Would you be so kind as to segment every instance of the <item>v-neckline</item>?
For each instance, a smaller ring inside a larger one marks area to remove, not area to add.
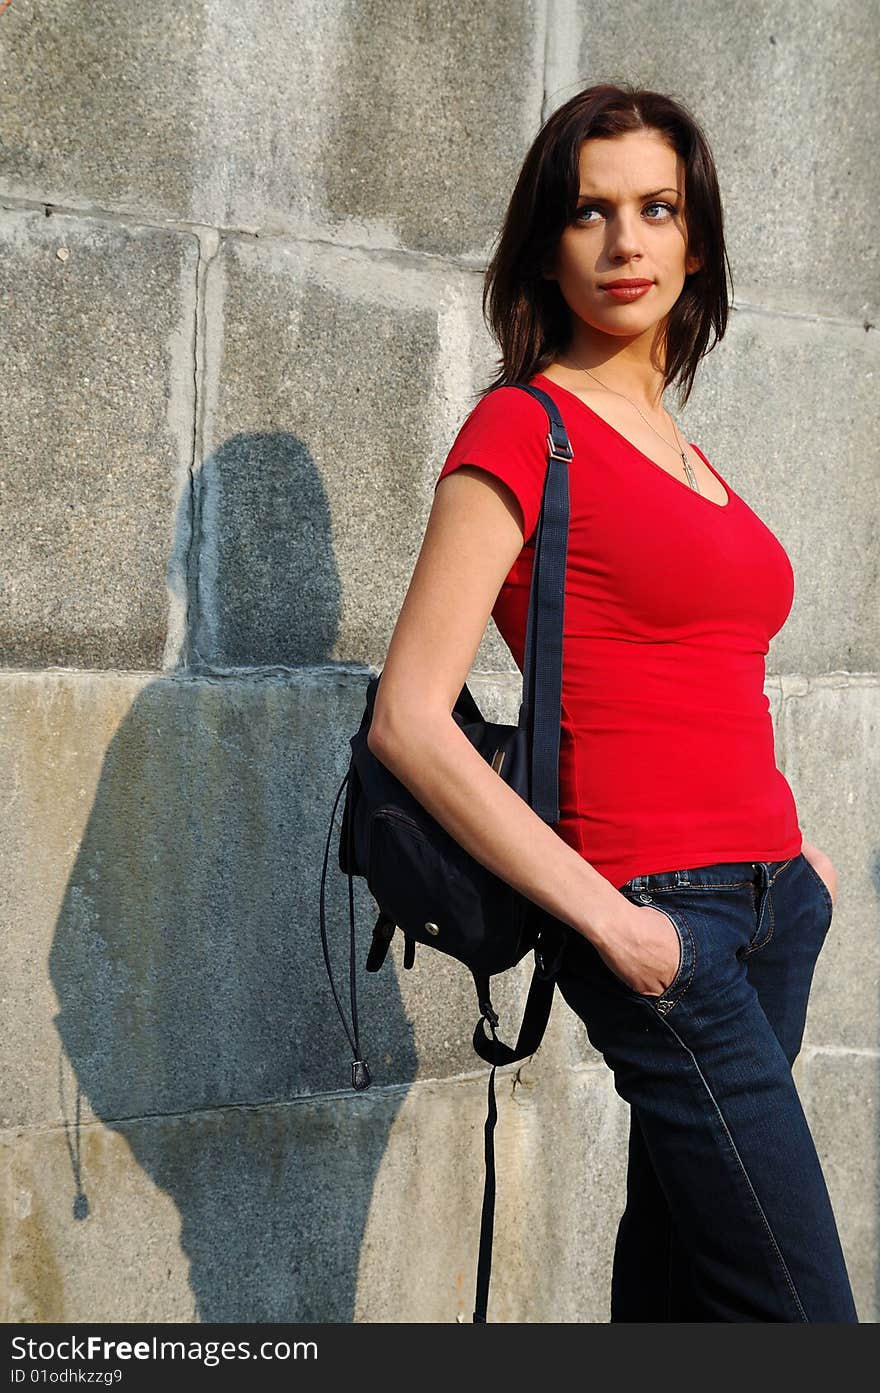
[[[672,484],[684,489],[687,493],[721,512],[727,512],[737,495],[707,459],[701,449],[692,442],[687,442],[694,448],[725,490],[727,497],[727,503],[718,503],[676,477],[648,456],[575,393],[542,373],[537,373],[531,380],[535,383],[542,381],[562,392],[589,413],[590,417],[602,425],[653,469],[666,476]]]

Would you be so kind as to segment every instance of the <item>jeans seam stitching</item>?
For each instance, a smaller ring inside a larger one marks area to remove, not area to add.
[[[790,858],[781,865],[770,879],[770,885],[772,885],[775,881],[789,865],[791,865],[796,858]]]
[[[808,858],[804,857],[804,861],[810,874],[824,896],[827,911],[830,916],[833,912],[834,905],[827,887],[825,883],[811,864]]]
[[[749,880],[734,882],[698,882],[690,881],[672,886],[653,886],[649,887],[653,892],[659,894],[673,892],[677,893],[681,891],[685,892],[693,890],[705,890],[712,891],[717,889],[742,887],[754,883]]]
[[[776,1255],[796,1306],[801,1315],[803,1321],[809,1323],[809,1319],[801,1302],[786,1262],[755,1190],[726,1120],[694,1053],[666,1018],[661,1016],[663,1022],[682,1048],[690,1057],[701,1081],[720,1121],[749,1190],[756,1208]]]
[[[680,941],[681,961],[678,970],[667,988],[658,995],[640,992],[630,987],[636,996],[656,1009],[661,1002],[664,1008],[670,1009],[681,999],[692,983],[696,966],[696,949],[694,935],[685,917],[678,911],[663,909],[658,905],[649,905],[657,910],[670,920]],[[685,970],[685,934],[690,947],[690,962],[686,981],[679,982],[679,988],[674,996],[669,995],[676,986],[676,981]]]
[[[772,939],[775,927],[775,915],[773,907],[772,892],[772,888],[773,880],[768,883],[766,900],[769,923],[769,929],[765,937],[758,942],[750,944],[742,956],[747,957],[763,949]]]
[[[680,1000],[689,988],[694,978],[696,963],[696,947],[693,933],[686,919],[679,913],[678,917],[679,921],[675,926],[680,937],[683,928],[690,946],[690,962],[687,980],[679,984],[679,988],[674,996],[667,997],[667,1002],[670,1009]],[[671,992],[675,985],[674,980],[667,990]],[[682,937],[682,954],[684,954],[684,941]]]

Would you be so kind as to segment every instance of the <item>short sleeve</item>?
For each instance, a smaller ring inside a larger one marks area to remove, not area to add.
[[[548,465],[547,454],[548,420],[543,406],[531,395],[514,386],[503,386],[490,391],[479,400],[461,426],[434,485],[461,465],[468,464],[484,469],[509,486],[518,501],[522,513],[524,542],[528,542],[535,531],[540,514]]]

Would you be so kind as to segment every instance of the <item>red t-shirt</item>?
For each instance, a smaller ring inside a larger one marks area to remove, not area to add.
[[[790,613],[794,591],[792,564],[777,537],[706,460],[730,497],[726,505],[717,504],[651,460],[577,396],[538,373],[530,379],[557,402],[574,452],[569,471],[570,514],[564,622],[559,834],[617,888],[633,876],[727,861],[787,859],[801,851],[802,839],[792,790],[776,764],[769,701],[763,691],[767,647]],[[501,387],[483,396],[465,419],[435,483],[464,462],[481,467],[508,484],[521,506],[526,541],[497,595],[492,614],[521,671],[536,529],[547,468],[547,417],[542,404],[516,387]]]

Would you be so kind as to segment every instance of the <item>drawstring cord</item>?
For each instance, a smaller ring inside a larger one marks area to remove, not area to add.
[[[320,926],[323,954],[332,993],[354,1056],[352,1064],[352,1087],[360,1092],[370,1086],[371,1078],[367,1065],[361,1056],[358,1023],[356,991],[356,943],[353,875],[351,870],[353,850],[353,820],[350,816],[347,825],[349,910],[350,928],[350,997],[352,1025],[350,1030],[337,992],[332,973],[327,938],[325,911],[325,887],[330,848],[338,803],[350,777],[350,769],[341,783],[333,805],[323,863],[320,896]]]

